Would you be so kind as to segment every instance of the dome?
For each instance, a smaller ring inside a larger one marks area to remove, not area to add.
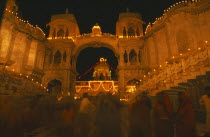
[[[102,58],[101,57],[99,64],[98,64],[94,67],[94,71],[93,76],[95,80],[110,80],[111,76],[111,72],[109,68],[109,66],[106,62],[106,59]]]
[[[92,31],[93,36],[94,35],[98,35],[98,36],[102,34],[101,29],[101,28],[98,24],[97,22],[95,26],[93,26]]]
[[[108,64],[107,64],[105,59],[101,58],[100,61],[101,62],[94,67],[94,71],[96,71],[100,69],[101,70],[108,70],[109,72],[109,68]]]

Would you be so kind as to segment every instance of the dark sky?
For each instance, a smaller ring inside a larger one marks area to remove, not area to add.
[[[17,0],[19,7],[19,13],[24,20],[28,20],[32,25],[37,25],[43,29],[46,34],[48,34],[48,28],[46,28],[46,24],[50,22],[51,15],[56,14],[61,14],[65,13],[65,9],[69,8],[70,13],[73,13],[75,16],[80,29],[80,34],[86,33],[90,33],[93,26],[97,21],[102,29],[102,33],[108,33],[115,34],[115,26],[118,19],[119,13],[126,11],[126,8],[129,8],[131,12],[137,12],[142,14],[143,19],[146,23],[144,29],[148,22],[154,22],[155,18],[160,17],[163,13],[163,11],[173,4],[182,0]],[[106,48],[88,48],[81,51],[78,59],[77,66],[77,70],[80,75],[84,73],[96,63],[99,59],[101,57],[107,58],[109,63],[113,68],[117,69],[117,59],[112,51]],[[92,77],[92,71],[84,77],[80,80],[90,80]],[[116,74],[112,74],[113,76]]]
[[[32,24],[40,26],[46,32],[47,30],[45,25],[50,21],[51,15],[56,14],[60,14],[65,13],[65,8],[69,8],[70,13],[74,14],[77,20],[80,30],[81,34],[90,32],[93,25],[98,22],[101,27],[103,32],[108,33],[115,34],[115,25],[118,18],[119,13],[125,12],[126,8],[129,8],[131,12],[137,12],[142,14],[143,19],[146,23],[153,22],[155,18],[160,16],[163,14],[163,10],[167,8],[171,5],[181,0],[17,0],[24,19],[29,20]]]

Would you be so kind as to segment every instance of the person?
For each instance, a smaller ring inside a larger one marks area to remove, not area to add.
[[[97,136],[102,137],[113,137],[120,136],[120,116],[119,105],[116,99],[116,98],[109,94],[100,93],[97,97],[98,102],[97,105],[96,118]]]
[[[187,92],[181,92],[178,94],[179,104],[180,104],[176,115],[176,133],[177,137],[196,137],[195,123],[194,112],[192,105],[192,100],[190,96]]]
[[[140,137],[138,136],[145,137],[151,137],[151,132],[150,117],[151,103],[149,99],[146,95],[142,94],[144,95],[138,95],[136,98],[135,102],[131,105],[130,112],[130,136],[133,137]]]
[[[154,109],[154,113],[155,127],[155,131],[156,137],[172,137],[173,135],[173,122],[172,124],[173,118],[173,110],[170,101],[169,96],[162,92],[161,92],[157,94],[157,100]]]
[[[206,116],[205,129],[205,133],[206,131],[207,136],[210,136],[210,86],[207,86],[205,89],[205,93],[201,98],[199,101],[201,105],[204,105],[206,110],[207,115]]]
[[[86,92],[84,93],[83,94],[83,98],[80,104],[79,111],[79,122],[78,120],[79,124],[79,131],[80,131],[77,136],[82,137],[89,137],[90,135],[91,127],[93,123],[92,117],[94,110],[95,112],[95,107],[90,101],[88,98],[88,93]]]

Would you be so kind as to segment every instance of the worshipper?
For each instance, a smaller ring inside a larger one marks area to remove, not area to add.
[[[162,92],[161,92],[157,94],[157,100],[154,109],[154,113],[155,127],[155,131],[156,137],[173,137],[173,110],[170,101],[169,96]]]
[[[207,113],[206,117],[205,128],[206,136],[210,136],[210,86],[209,86],[205,88],[205,93],[201,98],[199,102],[200,102],[200,104],[205,106],[206,112]]]
[[[135,102],[131,105],[130,112],[130,137],[151,137],[151,130],[150,117],[151,103],[148,97],[144,94],[136,96]]]
[[[179,103],[179,107],[176,116],[176,133],[177,137],[196,137],[195,122],[194,111],[192,105],[192,100],[190,96],[187,92],[180,92],[178,95]]]
[[[119,101],[115,100],[118,98],[111,96],[113,95],[101,93],[97,96],[98,101],[96,113],[96,118],[97,136],[100,137],[116,137],[120,136],[120,112],[118,103],[117,102]]]
[[[83,94],[83,98],[80,104],[79,112],[78,116],[79,114],[79,121],[77,121],[79,125],[79,130],[78,135],[75,136],[79,137],[87,137],[91,136],[90,134],[91,128],[93,123],[92,116],[91,116],[95,110],[95,106],[92,104],[88,98],[88,93],[86,92],[84,93]]]

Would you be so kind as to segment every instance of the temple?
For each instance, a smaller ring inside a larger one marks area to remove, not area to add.
[[[15,0],[8,0],[4,11],[0,29],[0,121],[1,136],[12,135],[9,137],[18,136],[40,136],[45,136],[49,135],[49,137],[60,136],[64,133],[68,136],[77,132],[81,134],[74,137],[87,136],[86,129],[100,130],[103,134],[112,133],[119,131],[114,137],[125,137],[132,136],[129,132],[133,132],[134,136],[145,136],[150,137],[145,134],[141,135],[139,131],[149,133],[153,137],[168,137],[172,136],[183,137],[193,137],[191,130],[195,132],[195,127],[204,134],[210,135],[210,28],[210,0],[189,0],[177,2],[164,11],[163,15],[151,23],[144,22],[140,13],[135,13],[128,10],[119,14],[116,24],[116,34],[103,33],[103,29],[98,22],[92,26],[92,33],[84,34],[80,34],[80,28],[74,15],[67,9],[65,13],[53,15],[46,25],[49,27],[49,35],[46,35],[44,31],[39,27],[21,18],[18,14],[19,9]],[[117,59],[118,63],[116,70],[111,69],[111,66],[106,59],[101,57],[91,69],[93,70],[92,79],[88,81],[79,81],[83,75],[79,75],[77,68],[78,57],[83,50],[90,47],[96,48],[103,47],[110,49],[114,54]],[[84,117],[86,112],[80,117],[80,109],[78,104],[85,100],[94,104],[97,111],[94,110],[93,115]],[[113,80],[111,71],[116,71],[117,78]],[[88,101],[86,91],[92,98]],[[79,126],[86,123],[83,127],[84,133]],[[56,130],[60,130],[58,135],[54,135]],[[190,132],[185,134],[181,136],[180,133]],[[94,133],[99,131],[92,131],[89,133]],[[206,136],[203,134],[198,137]],[[146,23],[147,27],[143,27]],[[99,125],[92,127],[95,124]]]
[[[135,85],[132,90],[136,94],[143,91],[147,91],[153,96],[162,91],[171,91],[175,87],[179,89],[179,83],[185,83],[201,75],[206,75],[209,70],[209,43],[210,39],[209,24],[209,4],[208,0],[194,1],[185,1],[179,2],[166,9],[162,17],[156,19],[156,21],[148,24],[144,31],[143,26],[144,22],[140,13],[134,13],[128,10],[124,13],[120,13],[116,26],[116,35],[103,33],[102,29],[97,22],[92,28],[92,33],[86,34],[80,34],[80,30],[75,17],[68,9],[64,13],[52,15],[51,19],[47,25],[50,29],[47,37],[42,29],[29,23],[29,21],[22,20],[17,13],[19,8],[14,0],[8,0],[3,17],[0,32],[0,51],[1,85],[0,92],[7,92],[4,87],[8,84],[10,92],[20,93],[35,94],[37,93],[68,96],[69,95],[73,96],[78,92],[78,83],[76,79],[79,75],[76,68],[77,59],[81,51],[88,47],[106,47],[113,51],[118,60],[117,73],[118,79],[111,83],[113,90],[117,92],[122,96],[126,95],[128,91],[128,86]],[[98,65],[94,67],[93,81],[111,81],[110,71],[105,59],[101,59]],[[103,90],[108,90],[110,86],[106,87],[102,83]]]

